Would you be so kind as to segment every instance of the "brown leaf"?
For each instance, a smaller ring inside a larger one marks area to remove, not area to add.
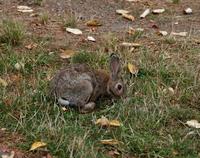
[[[116,150],[110,150],[108,153],[109,156],[113,158],[114,158],[120,155],[120,153]]]
[[[31,50],[37,47],[38,45],[36,43],[32,43],[27,45],[24,47],[28,49]]]
[[[138,74],[139,70],[137,66],[130,63],[128,63],[128,69],[131,74],[136,75]]]
[[[63,59],[68,59],[72,57],[75,53],[73,50],[64,50],[66,51],[62,50],[61,51],[63,52],[58,55]]]
[[[118,145],[120,142],[118,140],[114,139],[104,139],[106,140],[101,140],[100,142],[105,145]]]
[[[90,20],[87,22],[86,23],[87,26],[97,27],[98,26],[102,26],[101,22],[100,21],[96,19],[91,19],[93,20]]]
[[[7,87],[8,85],[8,84],[4,79],[0,78],[0,85],[4,86],[2,87]]]
[[[129,14],[124,14],[126,13],[122,14],[122,18],[123,17],[129,20],[134,21],[135,19],[135,17]]]

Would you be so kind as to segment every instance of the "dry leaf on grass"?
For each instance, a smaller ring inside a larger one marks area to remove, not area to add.
[[[134,43],[124,42],[120,45],[130,47],[140,47],[142,45],[138,43]]]
[[[86,23],[87,26],[97,27],[98,26],[102,26],[101,22],[100,21],[96,19],[91,19],[93,20],[90,20],[87,22]]]
[[[43,147],[47,145],[46,143],[42,142],[38,141],[40,142],[34,142],[31,146],[30,151],[32,151],[39,148]]]
[[[19,71],[19,70],[24,69],[25,64],[21,62],[20,62],[18,63],[17,63],[14,65],[15,69]]]
[[[122,14],[120,15],[124,14],[127,14],[131,12],[126,10],[120,9],[116,10],[117,15],[118,14]]]
[[[106,140],[101,140],[100,142],[105,145],[118,145],[120,142],[118,140],[114,139],[104,139]]]
[[[72,57],[75,53],[73,50],[64,50],[66,51],[62,50],[61,51],[63,52],[58,55],[63,59],[68,59]]]
[[[32,43],[27,45],[24,47],[30,50],[32,50],[32,49],[37,47],[37,44],[36,43]]]
[[[150,15],[150,9],[146,9],[140,16],[140,18],[145,18],[149,13]]]
[[[15,153],[16,152],[12,151],[9,153],[0,153],[1,158],[14,158],[15,157]]]
[[[200,123],[196,120],[189,120],[191,121],[187,121],[186,124],[191,127],[198,128],[199,130],[200,126]]]
[[[90,36],[88,36],[87,39],[89,41],[95,42],[96,41],[94,37]]]
[[[155,14],[160,14],[166,11],[165,10],[164,8],[160,9],[156,9],[151,12]]]
[[[80,29],[72,28],[66,28],[66,31],[73,34],[78,35],[82,35],[82,31]]]
[[[128,63],[128,69],[131,74],[136,75],[138,74],[139,70],[137,66],[130,63]]]
[[[2,87],[7,87],[8,85],[8,84],[4,79],[0,78],[0,85],[4,86]]]
[[[135,19],[135,17],[129,14],[122,14],[122,18],[123,17],[129,20],[134,21]]]
[[[179,33],[175,32],[171,32],[171,35],[184,37],[187,36],[187,32],[177,32]]]
[[[28,13],[33,12],[33,9],[31,7],[25,6],[17,6],[17,8],[19,12]]]
[[[98,123],[98,125],[105,126],[110,126],[117,127],[121,126],[121,123],[117,120],[109,120],[105,117],[103,116],[95,122],[96,126]]]
[[[190,8],[186,8],[184,11],[185,14],[192,14],[192,9]]]
[[[169,35],[168,34],[168,32],[166,31],[160,31],[159,30],[158,35],[165,36]]]

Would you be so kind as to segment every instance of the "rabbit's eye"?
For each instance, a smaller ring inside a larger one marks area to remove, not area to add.
[[[116,89],[120,91],[121,91],[123,87],[122,84],[118,83],[116,86]]]

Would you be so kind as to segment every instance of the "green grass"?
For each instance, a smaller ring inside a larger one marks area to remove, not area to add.
[[[196,158],[200,154],[199,129],[190,128],[184,124],[187,120],[195,119],[200,121],[200,113],[199,108],[200,98],[199,91],[200,85],[196,81],[199,51],[199,46],[177,41],[171,45],[171,42],[159,41],[162,43],[157,43],[158,47],[154,48],[144,46],[134,50],[134,54],[125,49],[119,52],[123,64],[134,60],[138,62],[140,69],[138,77],[131,77],[127,71],[123,68],[123,76],[127,86],[127,97],[117,101],[111,105],[103,101],[99,101],[97,110],[91,113],[83,115],[72,109],[66,112],[62,111],[59,107],[52,102],[48,95],[48,90],[49,76],[52,76],[60,67],[65,66],[70,62],[75,63],[86,63],[92,67],[97,68],[107,68],[109,55],[101,51],[88,52],[83,50],[78,53],[69,61],[63,60],[55,53],[51,55],[42,43],[45,42],[38,40],[38,48],[30,51],[24,50],[19,52],[10,45],[6,45],[0,48],[1,52],[0,65],[0,77],[5,79],[9,77],[9,83],[8,87],[4,87],[0,86],[0,128],[7,128],[9,132],[16,132],[21,134],[25,138],[24,142],[15,145],[22,150],[28,151],[32,142],[42,140],[48,144],[47,148],[52,155],[59,158],[63,157],[90,158],[107,158],[108,151],[116,149],[120,154],[119,158],[128,156],[153,158],[170,157],[183,158],[181,157]],[[118,119],[123,125],[118,128],[101,128],[94,124],[95,120],[102,116],[104,116],[110,119]],[[108,47],[114,50],[117,46],[117,39],[110,35],[105,42],[103,47]],[[100,143],[101,139],[111,139],[112,137],[124,143],[113,146],[107,146]],[[17,62],[21,62],[25,64],[23,71],[16,71],[13,65]],[[163,90],[170,87],[174,89],[174,96]],[[16,75],[20,77],[19,81],[14,81],[12,75]],[[171,58],[163,58],[164,54],[168,54]],[[11,100],[11,105],[7,105],[6,100]]]
[[[73,15],[69,15],[64,19],[63,20],[63,24],[65,28],[68,27],[70,27],[75,28],[77,25],[77,21],[76,16],[72,14]]]
[[[0,27],[0,42],[5,43],[11,45],[17,45],[21,43],[24,37],[25,33],[25,31],[21,23],[13,20],[7,19],[9,20],[3,20]]]
[[[44,25],[46,25],[48,23],[49,19],[49,14],[47,13],[42,13],[40,16],[40,22]]]

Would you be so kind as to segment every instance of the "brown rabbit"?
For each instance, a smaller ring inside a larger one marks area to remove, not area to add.
[[[110,75],[103,70],[95,70],[90,68],[84,64],[77,64],[71,65],[67,68],[62,70],[55,75],[50,84],[50,89],[51,95],[53,95],[60,105],[65,106],[71,106],[78,107],[79,111],[83,113],[89,112],[93,110],[95,106],[95,102],[97,98],[101,96],[108,95],[112,97],[121,97],[124,93],[124,84],[121,78],[120,73],[120,61],[117,55],[113,53],[110,57]]]

